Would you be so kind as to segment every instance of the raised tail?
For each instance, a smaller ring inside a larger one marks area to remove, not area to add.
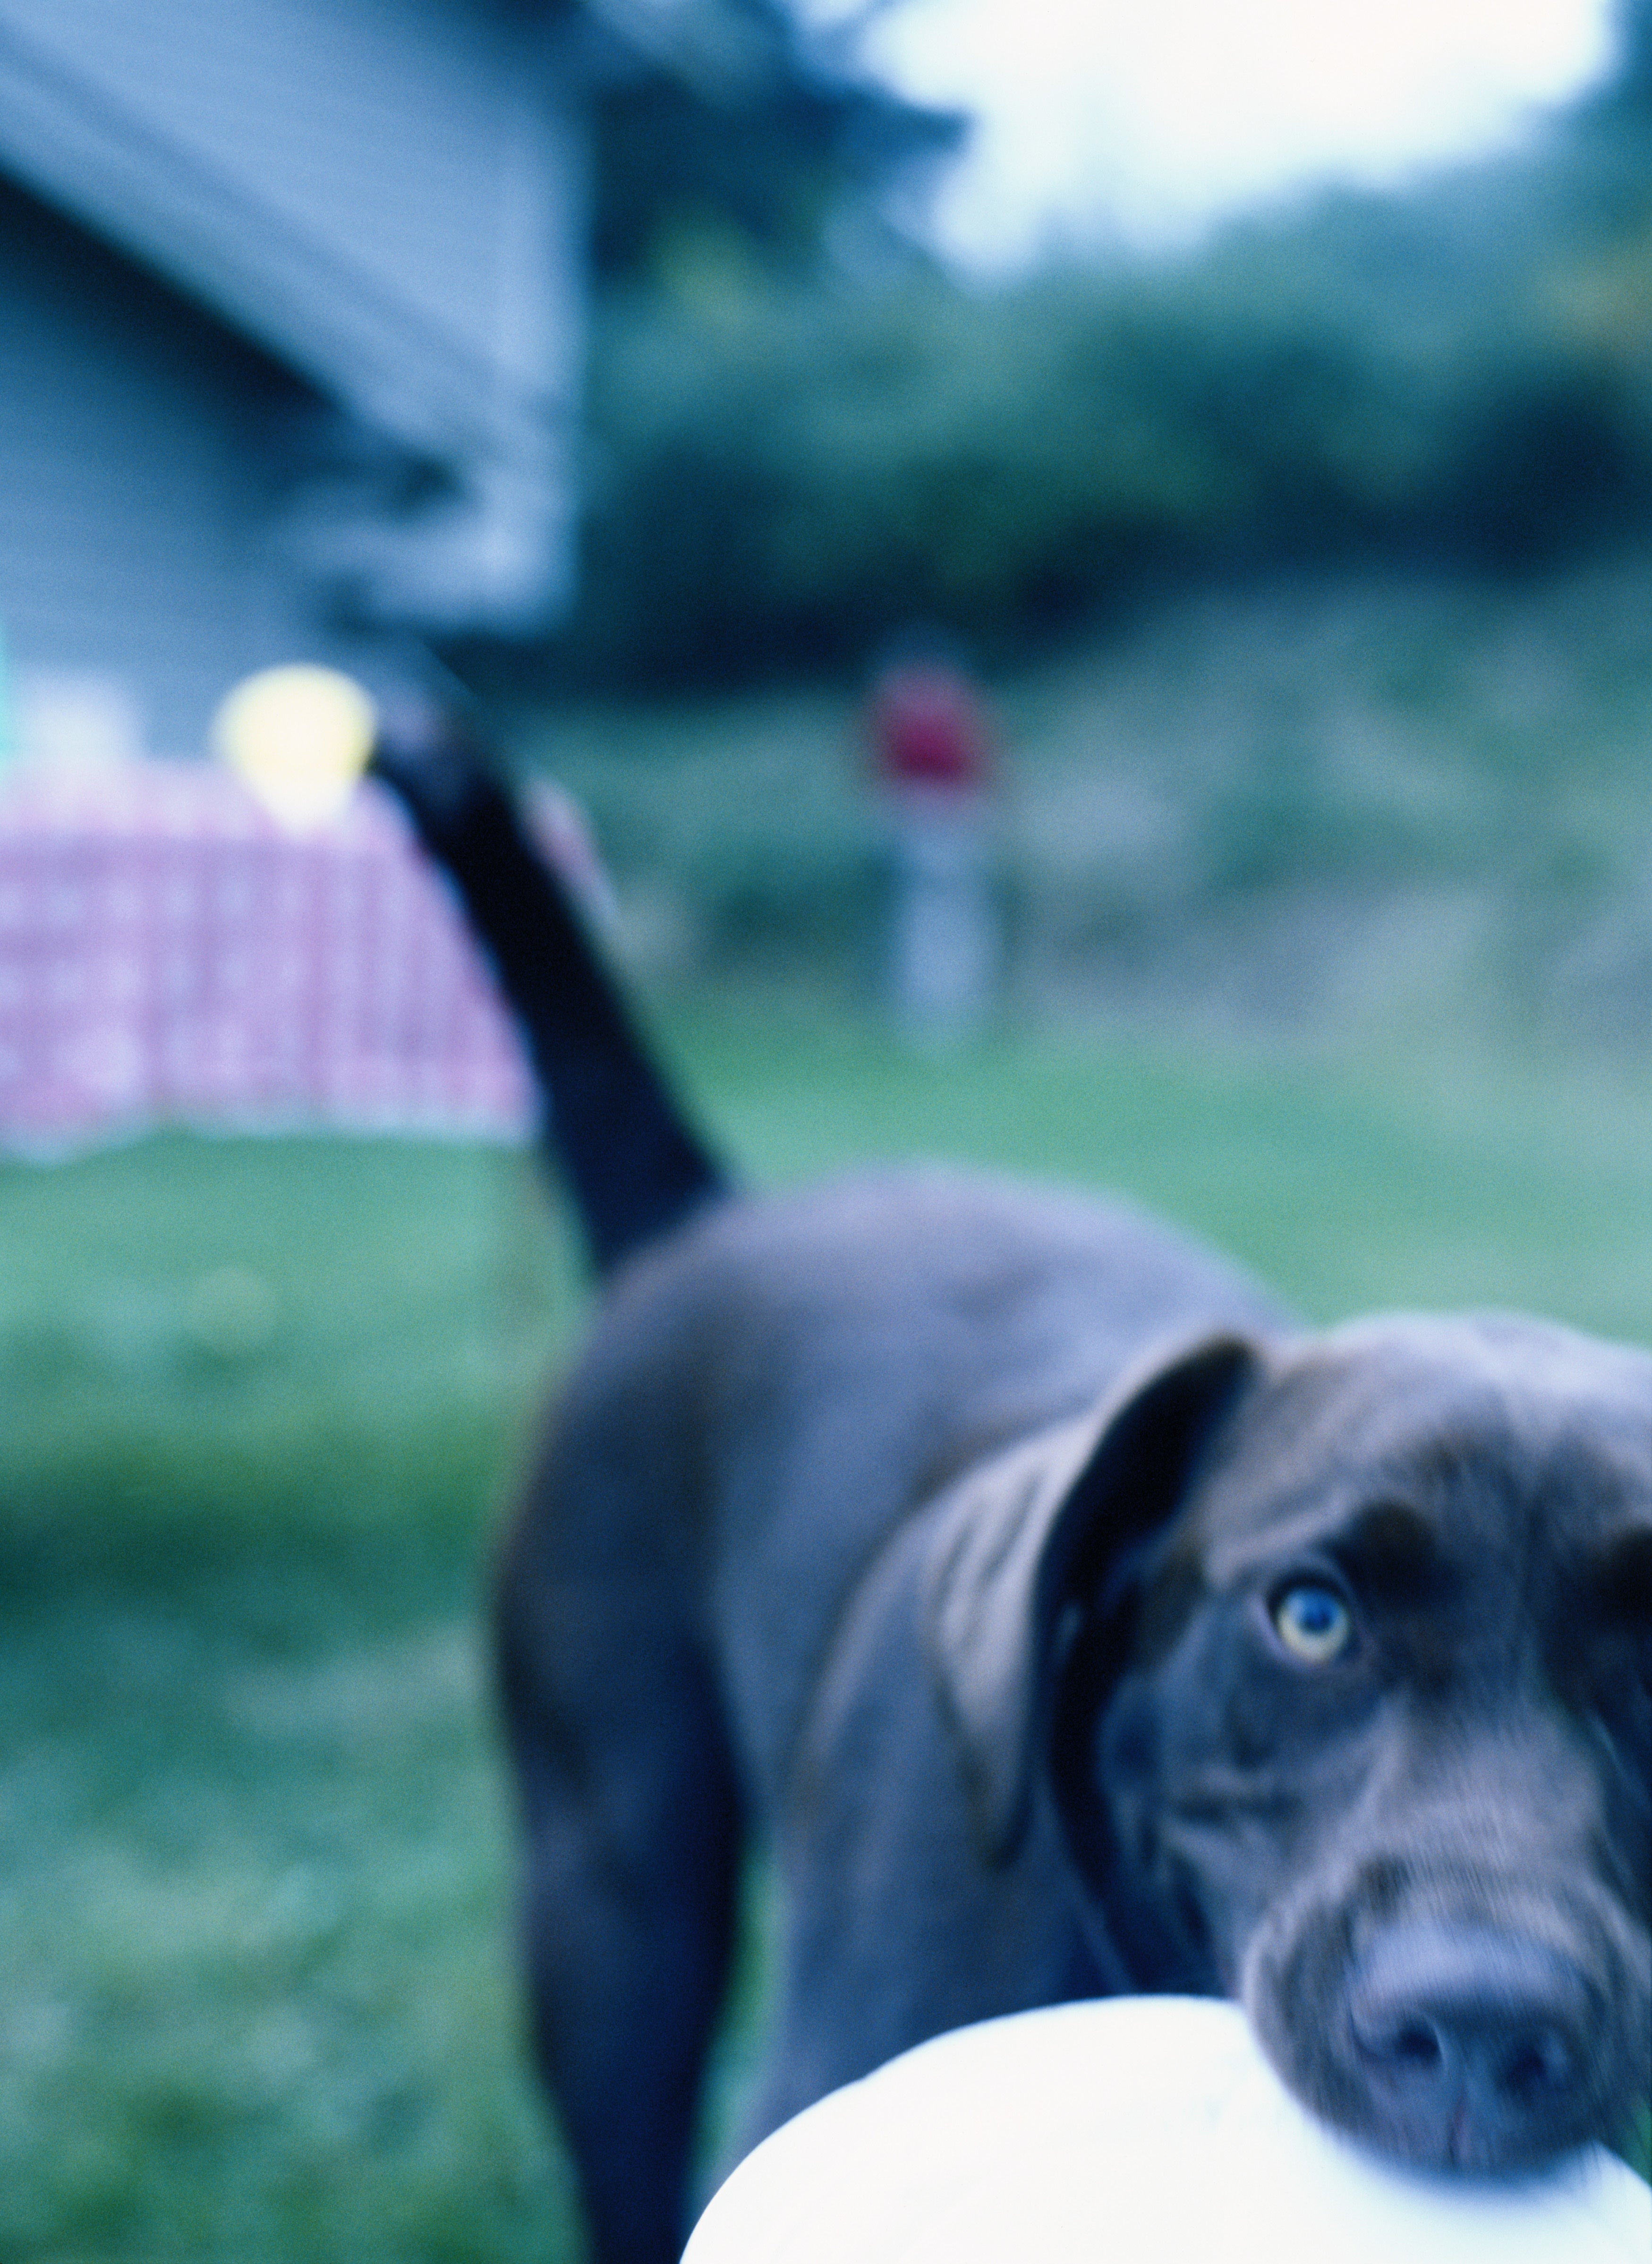
[[[403,802],[427,851],[450,876],[524,1035],[543,1099],[542,1144],[574,1196],[596,1274],[605,1277],[634,1252],[730,1190],[728,1175],[695,1132],[642,1044],[617,988],[580,925],[563,884],[528,836],[513,802],[464,734],[449,718],[420,707],[383,721],[369,767]]]

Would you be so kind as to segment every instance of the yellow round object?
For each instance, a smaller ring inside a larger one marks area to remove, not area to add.
[[[314,664],[294,664],[265,670],[243,680],[224,699],[213,722],[214,744],[279,823],[296,832],[316,831],[337,816],[345,806],[370,758],[378,726],[372,699],[354,679],[338,671]]]

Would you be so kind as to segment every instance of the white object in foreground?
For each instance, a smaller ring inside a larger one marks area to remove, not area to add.
[[[1066,2005],[944,2035],[821,2101],[772,2135],[737,2167],[705,2210],[683,2264],[1646,2264],[1652,2254],[1652,2190],[1602,2148],[1585,2148],[1538,2177],[1491,2182],[1407,2172],[1367,2155],[1314,2122],[1272,2075],[1237,2007],[1209,1999],[1138,1998]]]

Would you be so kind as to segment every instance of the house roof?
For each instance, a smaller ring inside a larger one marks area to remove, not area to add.
[[[0,168],[175,285],[453,483],[453,496],[419,528],[312,527],[318,552],[351,550],[409,615],[475,613],[543,610],[569,507],[567,460],[578,381],[581,239],[579,127],[569,75],[559,67],[557,17],[500,0],[0,0]]]

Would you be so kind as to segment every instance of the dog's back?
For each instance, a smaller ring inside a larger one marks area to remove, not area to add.
[[[955,1170],[915,1166],[721,1205],[620,1274],[552,1412],[541,1457],[527,1490],[516,1550],[535,1549],[535,1578],[552,1577],[551,1548],[574,1564],[605,1562],[636,1578],[659,1571],[711,1647],[730,1705],[747,1803],[771,1817],[782,1801],[788,1758],[826,1639],[857,1573],[902,1520],[991,1453],[1093,1405],[1145,1345],[1200,1327],[1281,1328],[1284,1310],[1237,1269],[1122,1204],[1088,1200]]]

